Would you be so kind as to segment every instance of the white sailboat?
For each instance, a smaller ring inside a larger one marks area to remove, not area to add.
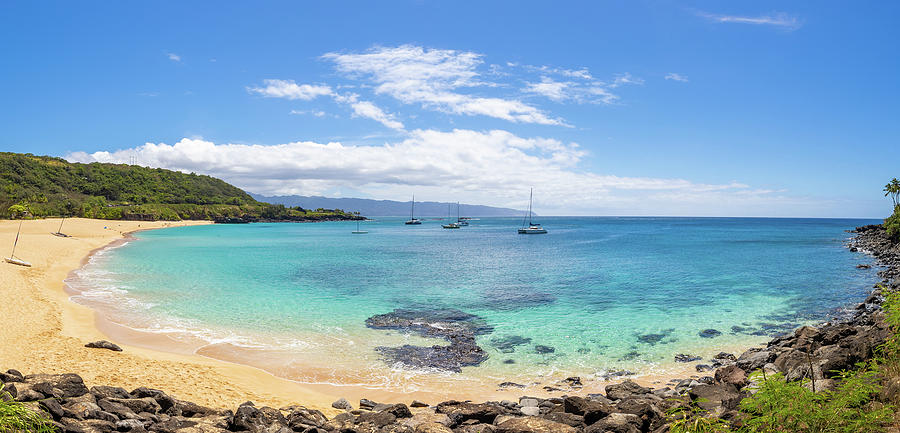
[[[415,218],[414,215],[414,205],[415,203],[414,194],[412,198],[411,209],[411,213],[410,220],[407,221],[403,224],[410,225],[420,225],[421,221]]]
[[[16,248],[22,224],[22,221],[20,221],[20,225],[17,231],[16,237],[14,243],[11,255],[4,260],[9,263],[22,266],[31,267],[31,264],[21,259],[15,257],[14,253]]]
[[[527,219],[527,227],[523,218],[523,226],[518,229],[518,234],[545,234],[549,232],[538,223],[534,223],[532,220],[533,187],[530,192],[529,204],[528,208]]]
[[[358,219],[356,220],[357,224],[357,228],[356,230],[351,232],[353,234],[368,234],[368,231],[362,231],[360,228],[360,220]],[[359,216],[360,214],[360,212],[356,212],[356,215]]]
[[[457,222],[450,222],[449,224],[442,224],[442,228],[445,229],[458,229],[462,226]],[[452,205],[448,205],[448,219],[451,219]],[[459,220],[459,205],[457,202],[457,221]]]
[[[468,226],[469,224],[469,218],[465,217],[461,217],[459,216],[460,212],[460,205],[458,201],[457,206],[457,211],[458,209],[457,216],[457,224],[461,226]]]

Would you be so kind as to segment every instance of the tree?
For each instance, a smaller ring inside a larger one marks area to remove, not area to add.
[[[889,183],[885,185],[884,191],[886,197],[890,195],[893,203],[894,207],[900,206],[900,182],[897,178],[893,178]]]
[[[27,215],[28,211],[27,207],[23,205],[19,204],[15,204],[7,208],[11,218],[23,217]]]

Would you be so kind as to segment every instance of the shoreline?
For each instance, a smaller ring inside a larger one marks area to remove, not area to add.
[[[564,393],[585,394],[602,391],[605,386],[619,382],[626,377],[611,380],[594,380],[578,388],[559,386],[557,390],[545,391],[540,386],[553,386],[553,382],[564,386],[564,374],[527,389],[515,387],[492,391],[469,388],[456,389],[452,392],[424,391],[407,392],[373,388],[363,385],[347,385],[300,382],[281,377],[258,365],[240,362],[239,357],[230,359],[220,353],[218,357],[197,353],[201,346],[193,347],[175,341],[165,335],[135,330],[107,319],[99,311],[71,300],[73,291],[65,281],[89,262],[96,253],[135,240],[134,232],[183,225],[193,225],[206,222],[192,222],[180,223],[128,221],[80,220],[96,229],[105,225],[127,228],[118,231],[119,236],[107,236],[105,244],[94,246],[86,255],[78,257],[78,266],[67,271],[65,279],[56,282],[63,285],[61,291],[66,305],[57,305],[63,315],[61,334],[71,338],[83,339],[90,335],[109,339],[124,346],[129,354],[134,354],[149,363],[183,362],[199,368],[217,368],[227,370],[229,379],[236,382],[259,381],[259,375],[269,376],[264,389],[278,389],[268,397],[253,398],[264,403],[302,401],[314,408],[328,410],[331,402],[340,397],[355,398],[375,398],[380,401],[407,402],[414,398],[426,401],[441,401],[453,398],[481,400],[515,398],[525,392],[549,398]],[[694,363],[685,363],[682,368],[660,374],[627,377],[644,386],[660,386],[676,378],[692,377],[698,378],[704,374],[694,371]],[[209,400],[203,394],[187,390],[185,386],[165,387],[177,395],[208,404]],[[747,345],[735,344],[727,347],[739,354]],[[19,363],[10,363],[5,354],[0,360],[6,365],[26,367]],[[51,226],[56,219],[28,221],[34,224],[43,222]],[[725,346],[711,344],[709,353],[715,353]],[[95,372],[95,376],[110,376],[103,372]],[[215,405],[227,404],[216,398]],[[432,384],[447,387],[447,382]],[[85,323],[86,314],[93,317]],[[104,365],[98,365],[98,370],[104,370]],[[259,391],[261,386],[255,385],[253,389]],[[64,241],[73,238],[54,238]],[[87,310],[79,312],[71,311],[79,309]],[[160,370],[159,365],[150,368]],[[79,345],[70,349],[79,350]],[[202,377],[198,382],[207,382]],[[247,396],[247,388],[242,395]]]
[[[837,380],[832,371],[850,367],[872,356],[875,347],[890,334],[880,307],[883,298],[877,284],[870,296],[854,308],[852,318],[823,323],[819,328],[804,326],[789,334],[770,340],[766,346],[748,349],[738,357],[727,360],[709,376],[670,382],[666,387],[643,387],[629,379],[619,383],[609,382],[604,388],[605,392],[579,396],[580,392],[549,398],[522,397],[518,399],[480,403],[445,401],[439,404],[382,404],[360,399],[359,408],[343,399],[332,404],[340,413],[332,417],[296,404],[309,404],[315,400],[299,397],[291,401],[292,405],[273,403],[277,409],[247,402],[232,410],[213,410],[170,397],[165,392],[141,387],[131,391],[98,387],[88,389],[79,375],[71,374],[24,376],[14,369],[0,374],[0,379],[19,401],[32,402],[65,430],[128,431],[141,426],[146,429],[168,431],[187,427],[189,431],[279,431],[283,427],[296,431],[313,432],[332,431],[451,432],[590,432],[607,430],[637,432],[665,431],[666,411],[691,405],[727,421],[740,416],[735,409],[754,382],[747,374],[758,369],[785,374],[790,381],[812,374],[817,378],[816,390],[832,388]],[[887,286],[900,290],[900,244],[886,240],[880,230],[867,226],[856,229],[857,235],[845,246],[872,251],[876,263],[883,268],[877,272]],[[90,385],[118,385],[97,377],[95,365],[62,370],[84,373]],[[242,396],[267,405],[266,400],[257,400],[254,392],[270,384],[263,381],[240,391]],[[95,401],[103,411],[77,414],[72,411],[85,406]],[[85,348],[112,357],[133,357],[127,345],[125,354]],[[218,393],[233,391],[241,384],[229,383],[225,387],[213,388]],[[173,387],[153,381],[143,381],[157,388],[172,392]],[[223,407],[225,399],[219,397],[211,407]],[[1,272],[0,282],[5,282],[8,273]],[[54,405],[45,403],[46,399],[60,401]]]

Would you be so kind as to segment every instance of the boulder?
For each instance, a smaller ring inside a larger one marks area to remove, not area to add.
[[[590,425],[616,411],[615,407],[611,404],[605,401],[591,400],[576,396],[569,396],[564,399],[563,404],[563,410],[566,413],[582,416],[585,424]],[[608,385],[607,390],[610,390]]]
[[[451,421],[451,426],[455,426],[461,424],[465,421],[474,420],[482,423],[491,424],[497,416],[505,413],[500,406],[486,403],[478,404],[466,402],[449,401],[439,404],[436,409],[437,413],[447,414]]]
[[[137,414],[126,406],[106,398],[98,400],[97,404],[102,410],[112,414],[121,419],[134,419],[138,418]]]
[[[131,398],[132,396],[124,389],[119,387],[105,386],[94,386],[90,388],[90,392],[98,399],[109,398]]]
[[[0,382],[6,383],[17,382],[24,382],[24,376],[18,371],[13,369],[9,369],[4,373],[0,371]]]
[[[455,433],[496,433],[495,426],[487,424],[473,424],[469,425],[461,426],[456,429]]]
[[[408,419],[404,419],[400,424],[416,429],[418,425],[423,424],[437,423],[449,427],[453,421],[445,414],[442,414],[425,412],[421,412]]]
[[[686,354],[676,354],[674,357],[674,361],[677,362],[686,363],[695,361],[703,359],[701,358],[703,357]]]
[[[122,351],[121,347],[108,341],[104,340],[98,340],[100,341],[91,342],[84,345],[84,347],[91,348],[105,349],[118,352]]]
[[[661,425],[665,419],[665,415],[656,405],[657,399],[646,397],[637,397],[624,399],[617,403],[615,412],[619,413],[632,414],[637,416],[642,420],[641,429],[643,430]]]
[[[353,410],[353,406],[352,405],[347,399],[343,398],[339,398],[339,399],[335,401],[330,405],[334,408],[344,410]]]
[[[45,399],[40,401],[40,406],[50,414],[54,420],[58,420],[62,418],[64,414],[64,409],[57,400],[53,399]]]
[[[720,368],[716,371],[714,376],[716,381],[732,385],[739,389],[746,385],[748,381],[748,377],[745,371],[735,365],[731,365]]]
[[[81,396],[89,392],[82,379],[79,375],[73,374],[38,374],[34,375],[29,375],[24,377],[25,382],[32,384],[32,389],[43,394],[48,397],[65,398]]]
[[[643,423],[641,419],[637,416],[632,414],[614,413],[601,420],[587,427],[584,431],[586,433],[641,433],[640,427]]]
[[[110,398],[105,400],[122,405],[135,413],[147,412],[148,413],[155,414],[159,412],[161,408],[154,398],[148,397],[143,398],[132,398],[128,399]]]
[[[436,423],[423,423],[415,426],[415,433],[455,433],[450,428],[444,425]]]
[[[729,384],[704,384],[692,388],[689,392],[690,398],[701,408],[711,412],[720,407],[727,409],[735,409],[741,398],[740,394],[734,386]]]
[[[399,403],[388,406],[380,411],[380,412],[393,414],[392,415],[397,418],[409,418],[413,416],[409,408],[405,404]]]
[[[750,349],[742,354],[736,361],[737,366],[746,372],[751,372],[761,368],[767,364],[775,360],[776,355],[774,352],[758,349]]]
[[[614,400],[619,400],[625,398],[652,393],[650,388],[643,387],[627,378],[626,380],[618,384],[606,385],[605,390],[608,398]]]
[[[569,425],[542,418],[530,416],[519,417],[506,420],[496,426],[495,433],[575,433],[578,431],[575,428]]]

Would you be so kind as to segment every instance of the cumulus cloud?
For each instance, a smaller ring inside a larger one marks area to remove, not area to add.
[[[665,75],[665,80],[671,80],[681,82],[689,82],[688,77],[677,73],[667,73],[669,74]]]
[[[294,100],[311,100],[321,96],[333,95],[333,90],[328,86],[322,85],[298,84],[292,80],[268,79],[263,80],[264,87],[247,87],[248,92],[257,94],[266,97],[284,98]]]
[[[338,70],[349,77],[372,81],[376,94],[389,96],[405,104],[417,104],[424,107],[458,115],[483,115],[513,122],[558,125],[564,124],[563,120],[552,118],[538,108],[513,98],[484,97],[461,92],[462,88],[489,87],[494,84],[479,79],[478,67],[483,63],[482,55],[476,53],[452,50],[432,49],[409,45],[404,45],[397,47],[375,47],[363,53],[327,53],[322,58],[334,62]]]
[[[758,25],[766,25],[784,28],[784,29],[793,30],[799,28],[801,24],[799,20],[795,17],[786,13],[779,12],[768,15],[756,16],[744,16],[715,14],[703,12],[699,12],[698,15],[714,22],[721,23],[732,23]]]
[[[174,53],[167,53],[167,58],[172,61],[179,62],[181,61],[181,57],[178,55]]]
[[[586,153],[576,144],[545,138],[524,138],[504,130],[478,131],[457,129],[452,131],[414,130],[404,139],[378,146],[351,145],[338,142],[322,143],[303,141],[275,145],[219,144],[205,140],[185,138],[174,144],[154,143],[114,152],[72,153],[66,159],[81,162],[126,162],[135,155],[146,165],[207,174],[222,178],[249,191],[266,194],[326,195],[333,191],[350,188],[372,197],[405,200],[411,191],[430,200],[458,201],[516,207],[526,205],[528,187],[536,186],[538,212],[546,214],[726,214],[723,205],[752,216],[755,206],[788,200],[771,191],[754,189],[742,183],[704,184],[675,178],[627,177],[594,173],[581,167]]]

